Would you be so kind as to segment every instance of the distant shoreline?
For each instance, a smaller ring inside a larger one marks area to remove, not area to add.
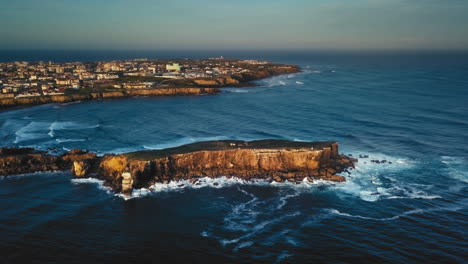
[[[31,106],[54,103],[68,103],[82,101],[100,100],[104,99],[121,98],[129,98],[137,96],[186,96],[193,95],[216,94],[221,92],[219,88],[178,87],[180,88],[166,88],[144,89],[119,91],[97,92],[86,95],[55,95],[37,96],[14,98],[8,98],[0,99],[0,110],[8,110],[17,107],[24,107]]]
[[[139,85],[146,84],[146,79],[156,79],[160,77],[142,76],[127,76],[122,74],[126,72],[120,71],[119,76],[114,73],[108,73],[115,75],[117,79],[110,81],[122,88],[104,89],[94,89],[87,86],[76,89],[68,89],[74,93],[43,94],[37,95],[27,95],[20,96],[12,94],[0,94],[0,111],[18,107],[24,107],[44,104],[57,103],[67,103],[81,101],[99,100],[115,98],[125,98],[143,96],[182,96],[205,95],[217,94],[221,92],[220,88],[235,87],[250,87],[256,85],[252,82],[278,75],[296,73],[302,71],[298,65],[276,64],[265,62],[258,63],[254,60],[241,60],[221,59],[216,58],[204,60],[186,60],[185,63],[198,68],[202,65],[209,65],[214,69],[218,69],[214,65],[218,67],[232,63],[233,66],[228,66],[227,69],[236,69],[231,73],[225,72],[217,74],[211,77],[202,77],[194,78],[180,77],[177,79],[164,79],[158,83],[154,83],[149,87],[139,87]],[[69,78],[77,78],[75,74],[63,73],[63,66],[61,64],[49,66],[44,64],[40,64],[37,66],[33,65],[32,67],[40,67],[44,69],[57,67],[61,69],[61,73],[48,72],[44,74],[50,79],[50,75],[59,80],[57,76],[61,76],[65,74]],[[15,71],[0,72],[0,80],[4,80],[3,85],[4,89],[8,85],[8,81],[12,82]],[[19,72],[25,66],[18,66],[16,72],[22,76],[30,74],[29,72]],[[159,64],[169,64],[169,60],[158,61]],[[34,82],[22,77],[25,82]],[[39,87],[41,82],[34,81]],[[83,66],[78,61],[77,66]],[[138,88],[132,88],[132,86],[138,86]],[[38,78],[35,74],[33,78]],[[176,71],[181,72],[180,68]],[[50,85],[51,81],[47,81]],[[93,81],[90,85],[94,85]]]

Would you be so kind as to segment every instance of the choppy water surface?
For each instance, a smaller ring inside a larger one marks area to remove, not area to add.
[[[276,138],[296,140],[339,140],[341,152],[354,155],[367,154],[370,159],[361,159],[345,184],[322,182],[295,184],[271,184],[264,182],[244,182],[238,179],[206,179],[201,186],[156,185],[156,194],[145,190],[136,191],[131,200],[112,194],[96,179],[71,179],[69,172],[41,173],[0,178],[0,250],[5,261],[16,262],[33,258],[37,262],[184,262],[281,263],[314,262],[461,263],[466,261],[468,201],[468,68],[465,55],[342,55],[316,55],[295,53],[257,55],[260,59],[299,64],[303,69],[302,73],[280,76],[261,81],[256,88],[228,88],[219,96],[143,98],[46,105],[0,112],[0,145],[30,146],[58,152],[74,148],[88,149],[102,154],[164,148],[203,140]],[[387,160],[393,163],[372,164],[371,159]]]

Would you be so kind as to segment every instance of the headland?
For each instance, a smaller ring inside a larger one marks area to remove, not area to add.
[[[200,60],[183,59],[161,60],[139,59],[104,62],[71,62],[65,63],[43,62],[22,62],[0,63],[0,109],[18,106],[33,105],[51,103],[65,103],[69,102],[140,96],[174,96],[215,94],[221,92],[220,87],[231,87],[254,86],[254,81],[282,74],[298,73],[300,69],[297,65],[277,64],[266,61],[230,59],[220,57]]]
[[[304,180],[313,181],[319,179],[340,182],[346,181],[345,177],[338,174],[353,168],[357,159],[338,153],[338,142],[301,142],[282,140],[260,140],[254,141],[222,140],[216,141],[200,142],[161,150],[141,151],[122,154],[107,154],[101,157],[93,153],[80,150],[73,150],[60,155],[54,155],[25,148],[4,148],[0,150],[0,176],[6,176],[44,171],[60,171],[71,170],[73,176],[78,178],[92,177],[104,180],[106,186],[111,187],[113,191],[131,195],[132,189],[149,188],[156,183],[167,183],[174,181],[189,180],[191,184],[197,184],[198,179],[204,177],[216,178],[224,176],[229,177],[236,177],[247,181],[258,179],[279,182],[289,181],[298,183]]]

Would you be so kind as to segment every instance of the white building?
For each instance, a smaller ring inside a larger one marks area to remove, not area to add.
[[[180,72],[181,68],[179,64],[178,63],[174,63],[171,65],[166,65],[166,70],[169,71]]]

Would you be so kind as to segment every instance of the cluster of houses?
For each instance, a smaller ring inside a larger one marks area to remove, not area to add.
[[[202,60],[183,59],[179,60],[160,60],[140,59],[105,62],[69,62],[65,63],[43,62],[14,62],[0,63],[0,98],[52,95],[65,93],[69,89],[74,89],[104,87],[127,89],[154,88],[160,84],[156,81],[139,81],[139,77],[158,77],[158,80],[173,79],[187,79],[210,78],[222,75],[228,75],[250,71],[249,67],[263,65],[269,63],[255,60],[227,60],[221,57]]]

